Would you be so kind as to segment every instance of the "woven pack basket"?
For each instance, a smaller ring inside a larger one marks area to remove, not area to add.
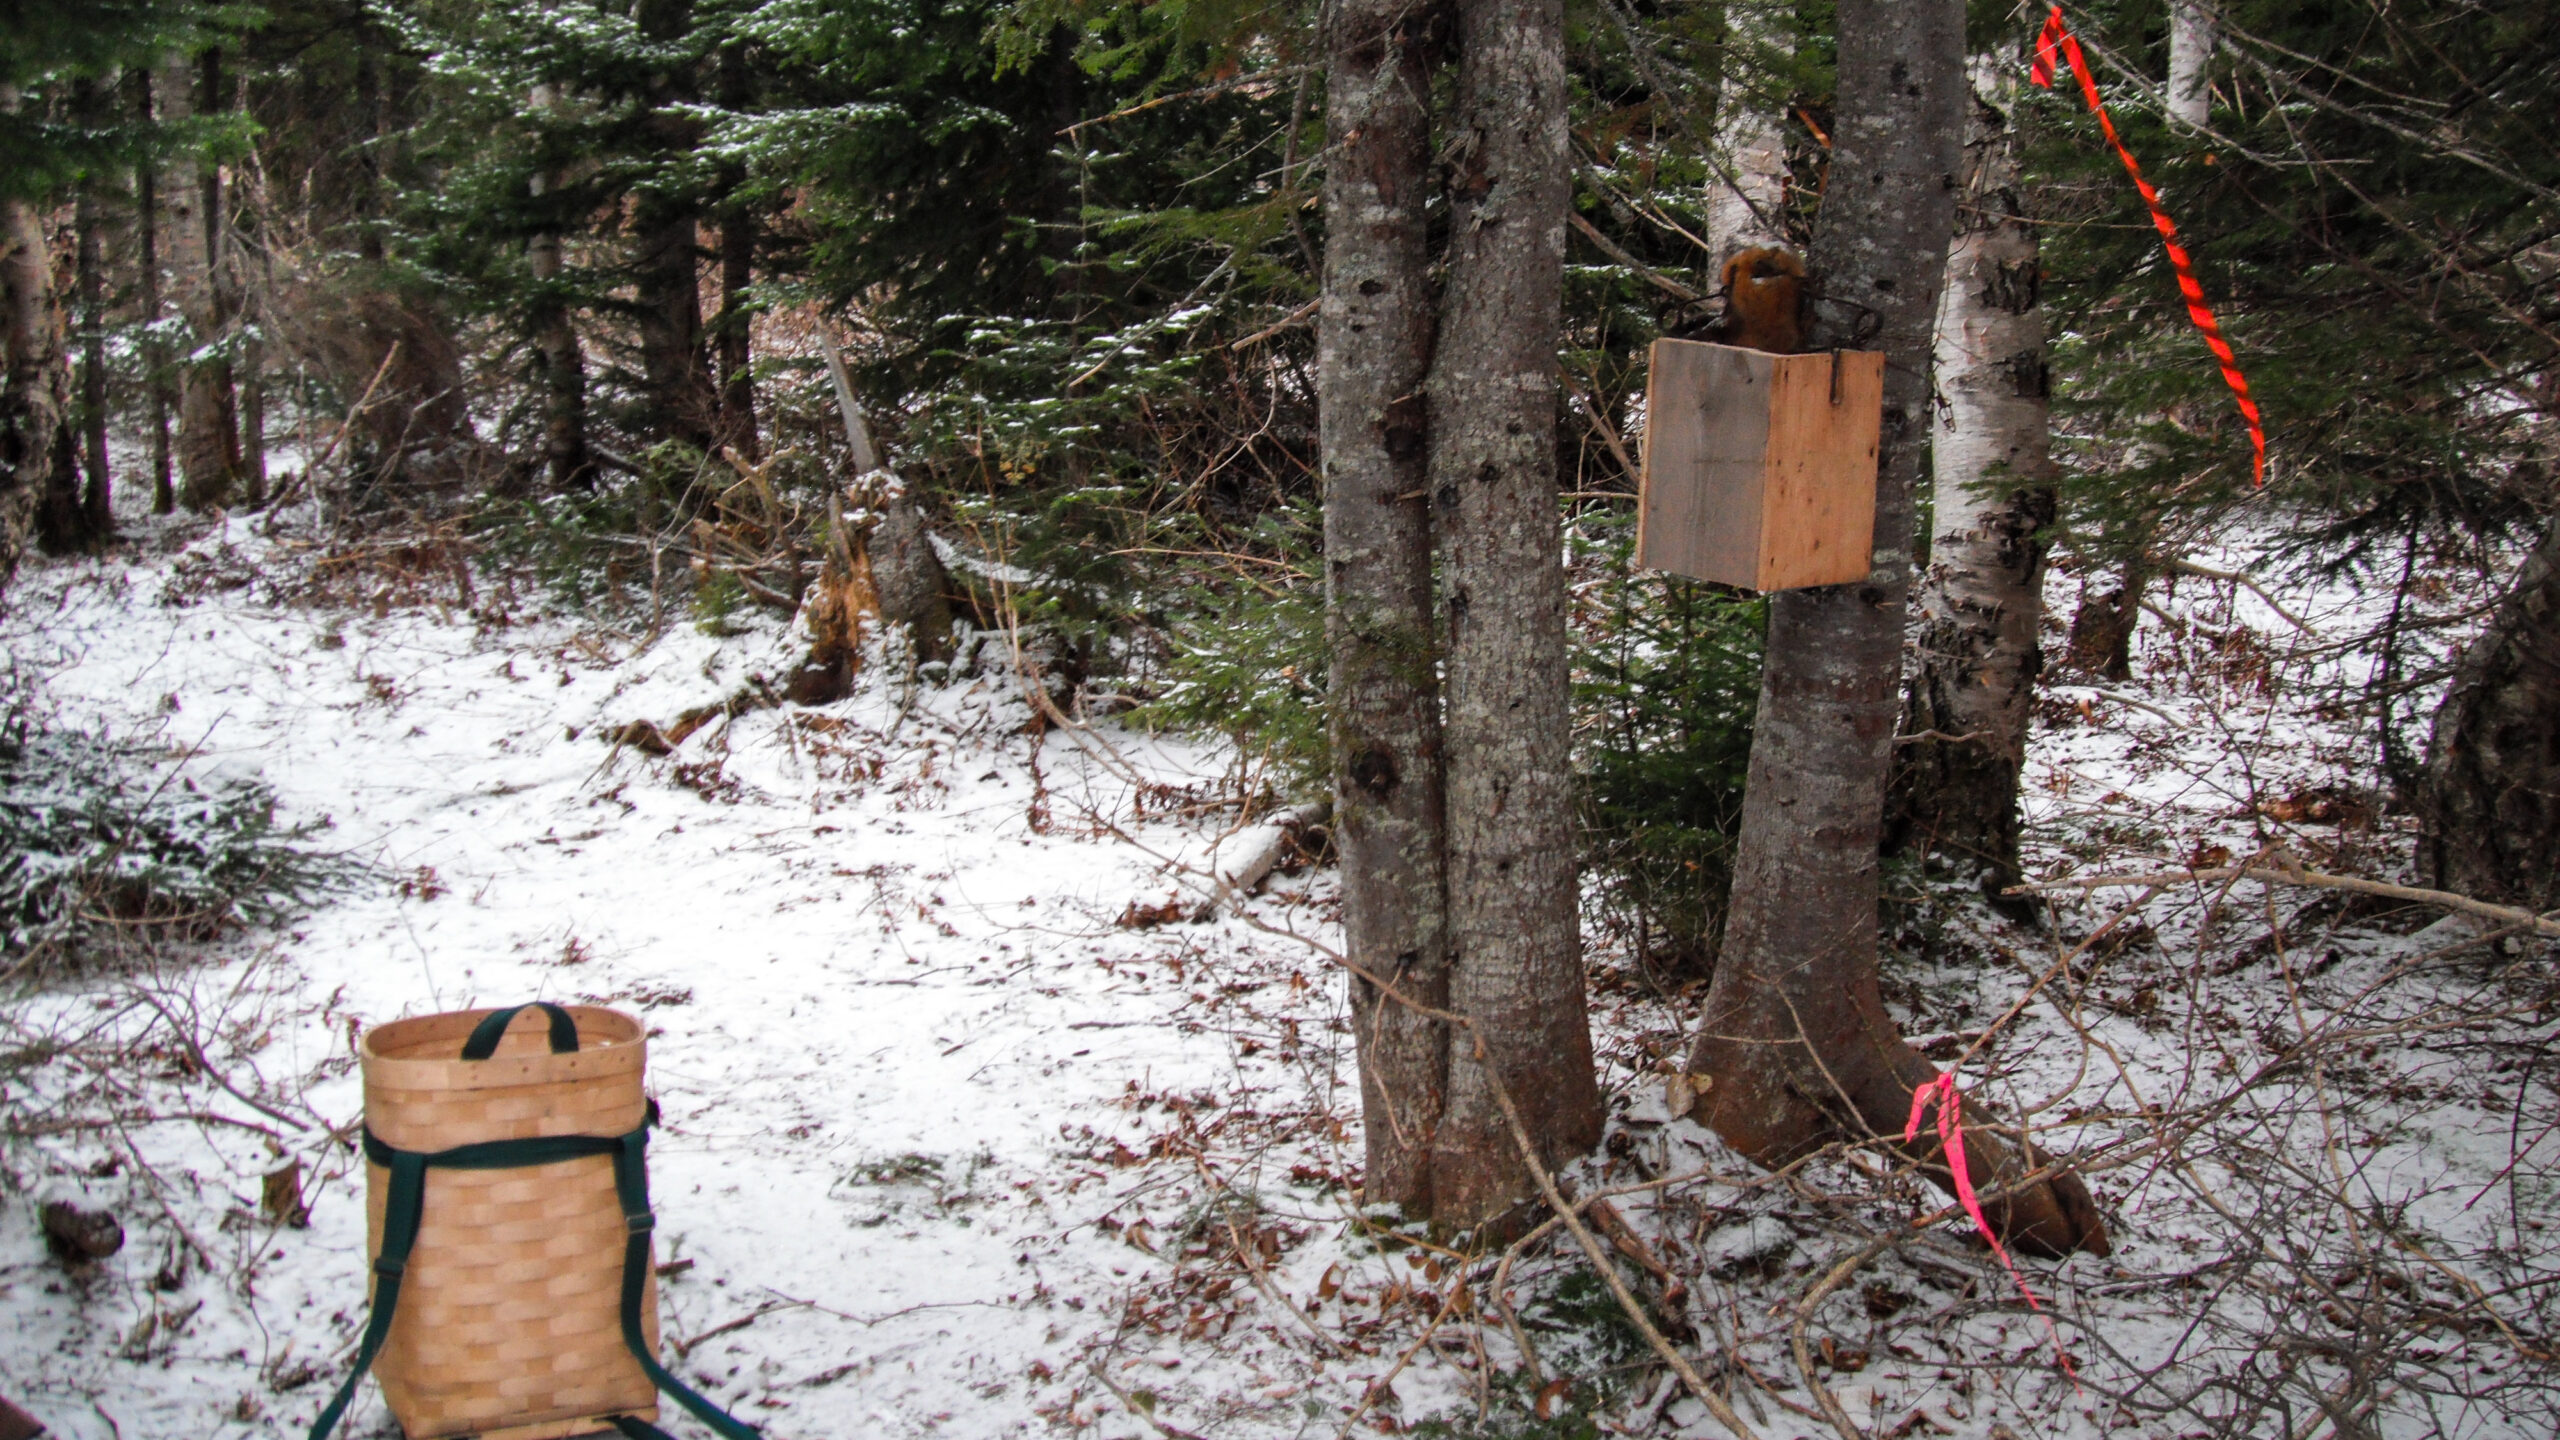
[[[409,1440],[546,1440],[610,1429],[652,1437],[662,1389],[732,1440],[755,1435],[686,1388],[661,1366],[644,1145],[656,1111],[643,1090],[646,1038],[637,1020],[609,1009],[544,1005],[432,1015],[378,1026],[363,1038],[369,1255],[374,1269],[372,1311],[354,1370],[313,1428],[313,1440],[332,1431],[368,1366]]]

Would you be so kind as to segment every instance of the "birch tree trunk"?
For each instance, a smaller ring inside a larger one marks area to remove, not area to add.
[[[1788,173],[1781,119],[1763,100],[1752,80],[1792,55],[1792,8],[1739,3],[1728,7],[1728,35],[1717,104],[1713,160],[1732,168],[1710,182],[1706,205],[1707,241],[1719,265],[1742,248],[1786,244],[1783,212]]]
[[[1763,1164],[1780,1165],[1834,1139],[1900,1133],[1917,1088],[1935,1078],[1934,1066],[1903,1043],[1883,1005],[1877,975],[1880,822],[1900,699],[1901,651],[1932,330],[1953,222],[1965,103],[1962,0],[1841,0],[1834,154],[1810,261],[1816,291],[1814,348],[1854,342],[1887,354],[1872,574],[1863,582],[1774,595],[1724,946],[1705,1002],[1691,1070],[1711,1078],[1695,1113],[1739,1150]],[[2068,1174],[1989,1207],[1994,1225],[2036,1254],[2106,1249],[2105,1233],[2083,1186]],[[1992,1137],[1989,1115],[1969,1106],[1968,1160],[1985,1190],[2024,1174],[2021,1155]],[[1916,1155],[1942,1185],[1949,1179],[1932,1142]]]
[[[1597,1144],[1604,1117],[1592,1067],[1579,943],[1576,844],[1556,442],[1565,217],[1570,198],[1562,0],[1458,0],[1457,108],[1448,142],[1450,229],[1438,340],[1426,384],[1431,442],[1428,475],[1445,599],[1445,761],[1450,946],[1449,1008],[1468,1017],[1549,1160],[1565,1159]],[[1434,1218],[1462,1227],[1492,1220],[1535,1192],[1470,1042],[1451,1044],[1446,1105],[1435,1147]]]
[[[2538,911],[2560,905],[2560,519],[2555,519],[2483,632],[2466,647],[2432,726],[2421,793],[2425,831],[2421,854],[2433,886]]]
[[[536,369],[544,407],[544,450],[550,486],[555,492],[592,488],[596,465],[588,451],[586,429],[586,376],[573,314],[562,289],[563,245],[560,229],[548,224],[527,241],[528,270],[535,284],[530,327],[534,344]],[[531,102],[536,112],[547,112],[559,102],[557,87],[546,83],[532,87]],[[555,177],[539,169],[530,179],[530,191],[538,206],[551,191]]]
[[[2038,533],[2056,515],[2050,456],[2049,393],[2037,234],[2020,199],[2014,82],[1985,58],[1976,61],[1964,179],[1933,343],[1938,426],[1931,445],[1934,524],[1929,566],[1918,590],[1917,662],[1910,669],[1887,818],[1887,849],[1935,852],[1980,878],[1991,894],[2016,881],[2019,775],[2035,681],[2043,665],[2039,637],[2046,542]]]
[[[1370,976],[1425,1006],[1444,1007],[1449,999],[1443,788],[1423,385],[1432,352],[1432,297],[1426,204],[1430,197],[1432,76],[1440,15],[1402,0],[1339,0],[1327,35],[1325,243],[1317,336],[1331,733],[1337,846],[1364,1117],[1365,1199],[1423,1217],[1434,1213],[1434,1147],[1446,1098],[1447,1028],[1385,997]]]
[[[53,292],[51,256],[36,206],[24,199],[0,198],[0,599],[14,575],[30,541],[38,508],[55,485],[56,442],[62,422],[60,319]],[[0,81],[0,113],[16,114],[22,98],[16,85]]]
[[[2220,23],[2210,0],[2172,0],[2169,7],[2170,47],[2168,83],[2166,89],[2166,112],[2172,121],[2191,129],[2202,129],[2208,125],[2211,99],[2209,65],[2219,43]]]

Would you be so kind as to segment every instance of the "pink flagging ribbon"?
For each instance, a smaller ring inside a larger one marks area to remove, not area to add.
[[[2051,1318],[2024,1279],[1987,1217],[1968,1172],[1960,1114],[1962,1101],[1952,1074],[1943,1074],[1915,1089],[1904,1142],[1915,1142],[1931,1104],[1937,1106],[1936,1127],[1957,1198],[2032,1309],[2044,1319],[2064,1371],[2077,1382],[2076,1371]]]

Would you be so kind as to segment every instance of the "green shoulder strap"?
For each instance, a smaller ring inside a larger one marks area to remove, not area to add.
[[[645,1163],[646,1125],[621,1137],[614,1161],[617,1191],[626,1216],[627,1238],[621,1293],[621,1324],[626,1345],[659,1390],[673,1397],[724,1440],[760,1440],[759,1432],[724,1412],[673,1375],[651,1354],[643,1327],[642,1303],[650,1262],[650,1242],[655,1220],[649,1204]],[[657,1432],[636,1419],[624,1417],[615,1422],[627,1436],[650,1440]],[[631,1426],[643,1426],[648,1433],[635,1432]]]
[[[369,1318],[351,1371],[313,1425],[309,1440],[325,1440],[342,1418],[362,1377],[369,1371],[392,1324],[406,1264],[415,1243],[421,1218],[427,1156],[419,1152],[392,1152],[382,1247],[373,1267],[375,1282]]]

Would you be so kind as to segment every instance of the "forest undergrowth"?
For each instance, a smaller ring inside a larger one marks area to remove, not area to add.
[[[1552,1214],[1499,1242],[1459,1242],[1365,1212],[1335,889],[1311,812],[1276,813],[1265,773],[1219,737],[1146,732],[999,622],[929,675],[874,637],[853,696],[829,706],[736,705],[800,640],[759,613],[550,612],[540,577],[446,529],[364,534],[137,520],[126,552],[31,569],[6,638],[68,734],[119,735],[172,714],[205,733],[156,773],[185,794],[266,796],[278,834],[322,823],[352,883],[221,934],[12,975],[0,1096],[10,1194],[114,1218],[123,1244],[95,1256],[16,1224],[0,1242],[0,1316],[20,1337],[16,1396],[70,1436],[277,1434],[308,1420],[361,1323],[363,1225],[353,1036],[394,1015],[543,996],[623,1006],[651,1025],[668,1336],[677,1369],[774,1436],[1067,1434],[1101,1437],[1719,1435],[1643,1332],[1650,1326],[1761,1436],[2488,1436],[2548,1434],[2560,1400],[2551,1240],[2560,1165],[2549,942],[2399,901],[2244,878],[2161,880],[2243,865],[2399,881],[2409,846],[2361,702],[2376,608],[2349,580],[2266,598],[2192,577],[2159,594],[2129,682],[2049,675],[2026,772],[2028,893],[2001,909],[1927,871],[1893,871],[1888,994],[1907,1033],[1968,1092],[2087,1176],[2116,1238],[2113,1255],[2004,1266],[1881,1138],[1759,1173],[1669,1107],[1700,990],[1621,927],[1590,924],[1593,1026],[1613,1118],[1603,1151],[1560,1178],[1644,1317],[1639,1326]],[[2419,596],[2429,614],[2464,614],[2475,596]]]

